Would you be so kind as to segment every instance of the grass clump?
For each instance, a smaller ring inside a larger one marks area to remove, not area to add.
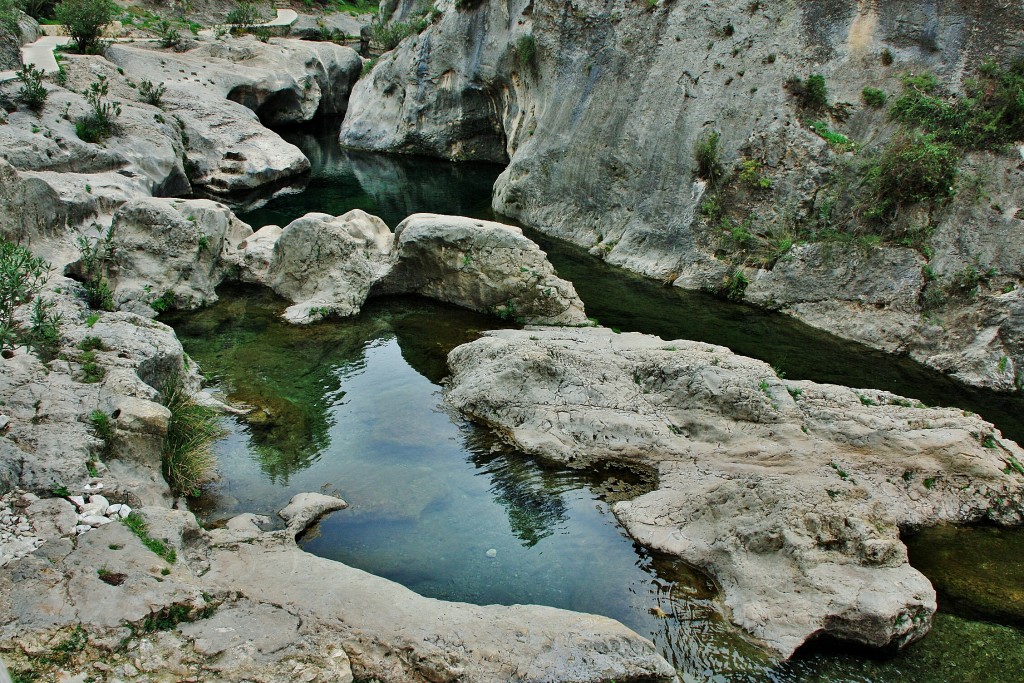
[[[210,479],[216,460],[211,448],[213,443],[225,435],[225,430],[221,427],[216,411],[195,402],[181,383],[175,379],[168,383],[170,388],[165,390],[162,403],[170,410],[171,414],[162,454],[163,474],[174,492],[180,495],[191,496],[198,495],[201,486]]]
[[[229,11],[225,19],[225,23],[240,26],[250,26],[262,23],[264,20],[259,9],[255,4],[247,2],[241,2]]]
[[[521,36],[514,45],[514,51],[516,62],[520,68],[524,69],[529,67],[533,64],[536,54],[536,43],[532,34]]]
[[[707,181],[712,184],[718,183],[725,176],[725,170],[720,161],[720,152],[719,148],[720,134],[716,131],[710,131],[701,137],[696,143],[694,149],[694,158],[696,166],[696,173],[698,177]]]
[[[162,98],[166,92],[166,87],[163,83],[155,84],[148,80],[144,80],[139,83],[138,91],[143,101],[153,106],[160,107],[162,102]]]
[[[813,121],[807,124],[812,131],[827,142],[831,148],[838,152],[854,151],[857,145],[844,135],[831,130],[825,122],[821,121]]]
[[[945,198],[953,194],[960,157],[955,147],[950,143],[941,141],[934,134],[914,132],[899,136],[886,146],[877,162],[868,172],[868,178],[873,184],[877,202],[875,210],[880,216],[903,204]]]
[[[888,97],[884,91],[877,88],[869,87],[865,87],[862,92],[862,98],[865,104],[872,108],[880,108],[884,106]]]
[[[744,298],[746,290],[749,284],[749,280],[741,270],[736,269],[726,275],[723,285],[719,291],[720,295],[731,301],[740,301]]]
[[[170,564],[174,564],[176,560],[176,551],[163,541],[149,537],[148,528],[143,517],[137,513],[133,512],[121,520],[141,541],[144,546],[162,558]]]
[[[76,241],[80,254],[79,267],[85,291],[85,298],[90,307],[106,311],[111,311],[115,310],[112,294],[104,276],[106,261],[112,253],[112,234],[109,230],[106,234],[95,240],[91,241],[84,235],[80,235]]]

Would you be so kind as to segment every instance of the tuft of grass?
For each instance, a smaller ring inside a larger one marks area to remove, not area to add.
[[[211,408],[197,404],[179,381],[173,380],[165,391],[162,403],[172,412],[163,448],[162,463],[164,476],[176,494],[188,496],[197,496],[202,485],[210,480],[215,464],[215,458],[211,445],[227,433],[220,424],[217,412]]]
[[[800,108],[811,112],[823,111],[828,108],[828,96],[826,83],[824,77],[818,73],[803,79],[794,76],[788,79],[785,84],[785,88],[797,101]]]
[[[144,546],[162,558],[170,564],[174,564],[176,560],[176,551],[163,541],[149,537],[148,528],[142,516],[132,511],[126,518],[121,520],[142,542]]]
[[[827,142],[831,148],[838,152],[843,152],[854,151],[857,145],[844,135],[831,130],[825,122],[821,121],[813,121],[807,124],[812,131]]]
[[[724,177],[725,172],[720,160],[720,153],[719,146],[720,134],[716,131],[710,131],[697,141],[694,148],[694,158],[696,165],[696,173],[698,177],[707,181],[714,185]]]
[[[864,88],[862,92],[862,98],[866,105],[873,108],[880,108],[884,106],[887,100],[887,94],[882,90],[868,86]]]

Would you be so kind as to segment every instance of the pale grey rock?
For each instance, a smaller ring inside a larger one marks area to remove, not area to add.
[[[303,492],[292,497],[286,507],[279,511],[279,516],[286,522],[289,530],[297,536],[303,533],[306,529],[328,513],[347,508],[348,504],[341,498],[313,492]]]
[[[395,232],[395,243],[388,272],[374,285],[373,294],[414,293],[474,310],[545,324],[586,324],[587,320],[580,300],[572,284],[558,277],[543,251],[516,227],[493,222],[461,217],[430,214],[414,214],[400,223]]]
[[[104,273],[118,308],[151,317],[157,315],[153,305],[157,300],[165,307],[191,309],[217,300],[215,289],[224,279],[237,251],[237,245],[252,233],[251,228],[240,220],[224,205],[207,200],[183,200],[148,198],[130,201],[121,206],[115,214],[109,235],[110,256],[106,259]]]
[[[163,83],[172,89],[200,94],[207,100],[226,99],[238,102],[256,113],[266,125],[287,125],[311,120],[315,115],[336,115],[345,113],[351,87],[359,76],[362,66],[360,58],[353,49],[328,42],[311,42],[276,38],[266,44],[251,36],[241,36],[222,41],[203,41],[187,52],[172,52],[129,45],[113,45],[105,53],[106,57],[134,77]]]
[[[780,380],[768,365],[707,344],[595,329],[496,331],[454,350],[448,357],[453,376],[445,398],[468,416],[494,427],[527,452],[580,467],[615,459],[658,470],[657,490],[614,506],[615,515],[637,542],[675,555],[711,574],[722,588],[731,620],[771,648],[787,656],[810,637],[822,633],[875,646],[910,643],[928,631],[936,599],[928,580],[908,564],[899,527],[983,520],[1007,524],[1024,522],[1023,480],[1006,464],[1024,452],[979,417],[951,409],[915,408],[909,401],[885,392]]]
[[[87,525],[94,528],[102,526],[110,523],[114,520],[100,514],[89,514],[87,515],[80,516],[80,525]]]
[[[848,165],[849,155],[836,152],[800,122],[808,120],[783,88],[787,78],[822,74],[838,112],[827,124],[870,150],[882,147],[897,130],[883,111],[862,104],[860,91],[868,85],[894,95],[901,91],[900,75],[908,71],[936,73],[944,86],[959,93],[981,54],[1000,54],[1006,44],[1016,44],[1024,10],[987,0],[980,7],[959,2],[936,14],[915,3],[897,2],[868,7],[851,3],[798,3],[764,6],[688,1],[657,4],[644,13],[584,0],[567,12],[558,2],[518,0],[470,8],[445,7],[441,18],[382,57],[354,89],[339,139],[352,148],[508,163],[493,189],[493,209],[549,234],[571,240],[613,264],[690,289],[717,288],[735,263],[746,267],[750,299],[821,328],[891,352],[905,353],[968,382],[1003,390],[1014,389],[1004,356],[1018,369],[1024,359],[1015,315],[993,298],[979,306],[963,297],[935,310],[921,310],[929,291],[910,250],[867,248],[862,256],[838,249],[850,262],[845,273],[832,273],[807,246],[763,269],[728,244],[727,229],[700,212],[711,191],[695,174],[694,146],[713,130],[721,134],[718,157],[729,172],[744,158],[758,163],[771,184],[762,191],[741,187],[724,199],[736,224],[741,222],[764,244],[798,241],[799,229],[830,213],[827,226],[838,227],[871,205],[864,186],[841,192],[832,185]],[[965,161],[955,199],[931,210],[906,206],[891,233],[923,236],[940,286],[971,265],[998,270],[991,292],[1024,279],[1018,238],[1024,185],[1015,158],[973,153]],[[407,16],[415,3],[389,1],[385,14]],[[929,329],[936,318],[944,322],[946,335]],[[895,59],[891,66],[880,61],[884,49]],[[930,236],[922,235],[920,225],[937,226]],[[820,293],[813,287],[825,275]]]
[[[272,225],[266,225],[256,231],[237,246],[241,253],[241,278],[245,281],[260,283],[264,283],[268,281],[270,269],[273,258],[275,244],[283,231],[280,226]]]
[[[328,315],[349,316],[358,313],[370,290],[371,285],[383,269],[385,254],[391,249],[392,235],[383,221],[358,209],[336,217],[319,213],[310,213],[286,226],[274,243],[272,260],[265,281],[274,291],[295,303],[285,311],[284,317],[291,322],[302,323],[312,322]]]

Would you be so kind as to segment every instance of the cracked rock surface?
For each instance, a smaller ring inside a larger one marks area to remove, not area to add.
[[[446,394],[448,402],[473,419],[492,426],[528,453],[580,467],[608,459],[657,468],[658,489],[613,507],[618,519],[639,543],[675,555],[711,574],[720,584],[732,621],[786,657],[811,637],[824,633],[873,646],[910,643],[927,633],[936,606],[933,586],[908,563],[900,527],[983,520],[1006,524],[1024,522],[1024,481],[1012,464],[1024,461],[1024,451],[978,416],[954,409],[928,408],[886,392],[779,379],[769,365],[713,345],[596,328],[499,330],[453,350],[448,359],[453,376]]]

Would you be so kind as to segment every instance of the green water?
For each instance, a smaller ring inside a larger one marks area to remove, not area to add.
[[[311,489],[340,493],[352,508],[330,516],[302,541],[306,549],[392,579],[428,596],[482,603],[533,602],[610,615],[652,639],[688,680],[755,681],[1018,681],[1024,665],[1019,629],[1020,619],[991,608],[1008,602],[1003,593],[986,600],[977,597],[1008,582],[1019,587],[1024,571],[1018,563],[1024,534],[986,529],[930,531],[911,538],[911,559],[938,585],[941,612],[930,635],[903,653],[885,658],[823,645],[805,650],[790,662],[775,666],[728,625],[717,608],[714,585],[684,565],[638,548],[616,525],[608,504],[651,486],[645,473],[610,470],[586,474],[546,466],[500,445],[488,432],[445,412],[439,394],[448,350],[503,322],[418,299],[372,301],[358,317],[301,328],[283,325],[276,316],[285,304],[264,290],[226,289],[219,304],[194,314],[169,316],[188,352],[231,399],[255,407],[247,417],[226,420],[231,435],[218,446],[222,480],[201,502],[198,511],[212,521],[245,511],[273,514],[294,493]],[[658,285],[604,266],[578,249],[531,233],[547,250],[561,275],[574,281],[590,312],[608,326],[720,343],[772,362],[794,377],[885,388],[935,404],[955,404],[978,411],[1017,439],[1022,434],[1020,400],[970,390],[912,363],[845,342],[779,316]],[[298,134],[294,138],[315,164],[306,192],[278,197],[242,218],[254,226],[284,224],[310,210],[338,214],[356,207],[379,214],[393,227],[410,212],[431,211],[489,217],[489,189],[499,168],[343,152],[328,138]],[[959,587],[955,578],[966,574],[991,577]],[[968,547],[973,566],[960,555]]]

